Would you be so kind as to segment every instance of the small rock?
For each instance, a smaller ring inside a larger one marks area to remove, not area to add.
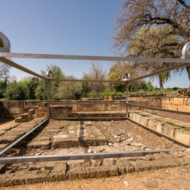
[[[112,143],[108,143],[108,146],[113,146],[113,144]]]
[[[117,142],[121,142],[121,138],[119,138],[121,137],[117,138]]]
[[[118,138],[118,136],[116,135],[114,135],[114,138]]]
[[[148,147],[144,146],[141,146],[143,147],[140,149],[144,150]]]
[[[154,156],[152,155],[146,155],[145,158],[146,161],[150,161],[155,160]]]
[[[107,128],[105,127],[102,129],[107,130]]]
[[[142,147],[144,145],[140,143],[132,143],[131,145],[133,146]]]
[[[147,151],[149,150],[153,150],[149,148],[144,149]]]
[[[127,142],[126,145],[131,145],[131,143],[129,142]]]
[[[88,153],[93,153],[92,149],[88,149]]]
[[[129,138],[131,139],[125,140],[129,142],[133,140],[133,138]]]
[[[187,149],[184,153],[188,155],[190,155],[190,149]]]
[[[144,185],[151,188],[157,188],[157,182],[154,180],[150,180],[152,181],[144,182]]]
[[[41,154],[42,153],[39,153],[35,154],[35,156],[37,156]]]
[[[129,184],[127,181],[124,181],[124,183],[128,188]]]
[[[181,167],[180,170],[184,172],[187,172],[189,169],[186,167]]]

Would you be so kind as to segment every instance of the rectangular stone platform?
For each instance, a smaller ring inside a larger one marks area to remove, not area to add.
[[[107,140],[105,136],[90,122],[85,122],[85,124],[81,121],[82,122],[76,121],[57,121],[51,123],[47,126],[45,127],[43,131],[32,140],[27,146],[29,148],[40,148],[49,149],[50,147],[54,149],[57,148],[61,148],[78,147],[107,145]]]

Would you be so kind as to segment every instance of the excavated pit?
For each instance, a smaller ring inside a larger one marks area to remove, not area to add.
[[[53,155],[82,154],[91,152],[91,153],[131,151],[169,149],[184,148],[184,147],[165,138],[157,135],[128,120],[108,121],[79,121],[57,120],[51,119],[24,140],[4,154],[5,157],[16,156],[30,156]],[[48,181],[54,181],[68,179],[95,178],[118,175],[148,170],[179,166],[184,163],[187,164],[189,161],[185,152],[175,152],[171,154],[157,154],[138,157],[117,158],[94,160],[82,160],[62,162],[34,162],[15,164],[0,165],[0,186],[6,186],[22,184],[36,183]],[[18,125],[13,128],[9,127],[9,132],[14,129],[15,130],[21,126],[24,128],[24,126],[32,128],[31,123],[35,126],[42,118],[40,120],[36,118],[35,121],[26,122]]]

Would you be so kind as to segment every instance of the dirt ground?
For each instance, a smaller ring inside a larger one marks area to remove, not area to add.
[[[4,127],[8,126],[15,123],[15,120],[13,119],[3,119],[5,120],[0,120],[0,124],[1,128]]]
[[[74,180],[66,180],[58,182],[47,182],[36,184],[30,185],[26,185],[10,187],[4,187],[0,189],[5,190],[37,190],[41,189],[46,190],[50,190],[48,189],[54,190],[59,189],[57,190],[64,189],[71,190],[75,189],[94,190],[108,190],[106,189],[115,190],[144,190],[154,189],[163,190],[190,190],[190,166],[182,166],[184,167],[171,168],[167,169],[163,169],[155,171],[149,171],[137,173],[127,174],[120,176],[102,178],[96,179],[91,179],[93,178],[78,180],[80,179]]]

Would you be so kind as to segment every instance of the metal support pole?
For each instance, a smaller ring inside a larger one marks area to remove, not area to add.
[[[126,84],[126,118],[128,118],[128,106],[129,108],[128,101],[128,81]]]
[[[50,85],[50,81],[48,79],[47,84],[47,117],[49,118],[50,117],[49,108],[49,104],[50,102],[49,97]]]

